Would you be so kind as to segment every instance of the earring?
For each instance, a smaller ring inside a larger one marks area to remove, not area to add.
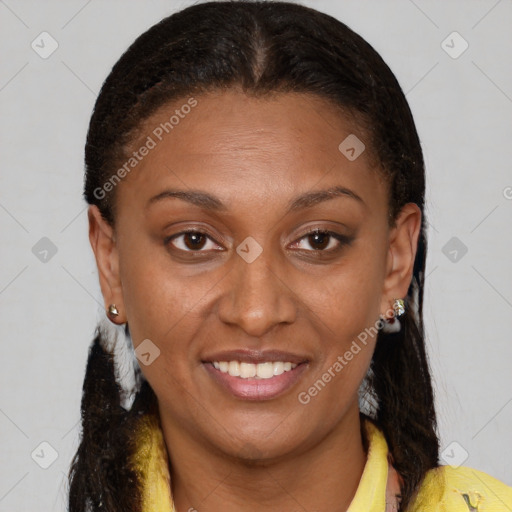
[[[405,312],[405,303],[403,299],[394,299],[393,304],[393,309],[396,317],[398,317],[402,316]]]
[[[108,315],[112,317],[117,317],[119,314],[119,312],[115,304],[110,304],[108,308]]]
[[[401,324],[398,317],[402,316],[405,312],[405,303],[403,299],[394,299],[392,307],[394,313],[393,317],[389,318],[381,316],[381,321],[382,331],[386,333],[394,333],[399,332],[401,328]]]

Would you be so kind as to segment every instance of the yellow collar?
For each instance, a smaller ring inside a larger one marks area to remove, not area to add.
[[[147,415],[140,418],[137,426],[136,439],[136,451],[131,462],[138,475],[142,488],[142,512],[176,512],[171,494],[170,479],[167,451],[158,417],[151,415]]]
[[[143,495],[143,512],[176,512],[171,495],[170,477],[166,450],[162,432],[157,419],[153,416],[147,416],[141,420],[137,435],[137,449],[133,461],[133,465],[138,473],[142,485]],[[369,445],[367,461],[356,493],[347,512],[384,512],[386,507],[386,486],[388,478],[388,447],[382,432],[369,421],[365,421],[364,425],[367,433]]]
[[[428,471],[417,495],[408,508],[408,512],[439,512],[447,510],[451,512],[500,512],[506,509],[512,510],[512,487],[478,470],[466,467],[439,466]],[[141,418],[137,431],[136,443],[138,447],[130,464],[138,474],[142,487],[143,512],[176,512],[172,499],[167,452],[158,417],[148,415]],[[370,421],[363,422],[368,442],[368,451],[366,463],[354,497],[347,512],[389,512],[396,509],[386,503],[398,489],[398,482],[394,468],[388,463],[388,446],[383,433]]]
[[[428,471],[417,495],[408,508],[408,512],[439,512],[448,510],[452,512],[501,512],[505,510],[512,510],[512,488],[487,474],[468,467],[439,466]],[[137,449],[131,462],[133,467],[138,474],[142,486],[143,512],[176,512],[171,494],[170,478],[167,453],[158,417],[148,415],[141,418],[136,437]],[[359,485],[347,512],[389,512],[395,509],[389,505],[386,509],[386,495],[389,502],[397,487],[396,473],[388,461],[388,446],[382,432],[371,421],[364,421],[363,425],[368,439],[368,450],[367,459]]]

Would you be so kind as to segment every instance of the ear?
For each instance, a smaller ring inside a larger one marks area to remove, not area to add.
[[[119,257],[115,239],[115,235],[113,227],[104,219],[96,205],[91,205],[88,210],[89,230],[89,238],[95,257],[99,275],[100,285],[105,304],[105,309],[108,311],[109,304],[115,304],[120,314],[115,317],[109,317],[114,323],[121,324],[127,322],[126,318],[121,283],[119,275]]]
[[[407,203],[401,210],[396,220],[395,226],[390,230],[388,251],[387,258],[387,265],[381,304],[381,313],[387,317],[386,313],[390,310],[394,299],[399,298],[405,298],[412,279],[413,272],[418,240],[421,228],[421,211],[417,204],[411,203]]]

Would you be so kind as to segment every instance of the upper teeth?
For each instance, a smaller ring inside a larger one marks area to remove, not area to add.
[[[255,378],[268,379],[281,374],[294,368],[298,365],[290,362],[266,362],[257,364],[240,362],[238,361],[214,361],[213,366],[217,369],[234,377],[249,378]]]

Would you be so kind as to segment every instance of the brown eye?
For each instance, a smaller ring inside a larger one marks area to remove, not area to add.
[[[351,244],[352,238],[341,234],[326,230],[314,230],[304,235],[294,244],[297,249],[309,252],[329,253],[338,251],[345,245]],[[300,244],[304,245],[301,248]]]
[[[207,234],[197,231],[187,231],[185,232],[179,233],[170,237],[165,240],[166,245],[170,243],[179,250],[187,252],[206,252],[206,250],[202,251],[205,247],[210,250],[218,246],[214,242]],[[209,242],[211,242],[212,247],[207,248]]]
[[[184,234],[184,245],[188,248],[192,250],[197,250],[203,248],[205,244],[206,240],[206,236],[202,234],[194,232]]]
[[[329,242],[333,237],[329,233],[321,232],[316,232],[307,236],[308,242],[313,249],[318,250],[323,250],[327,248],[329,244]]]

